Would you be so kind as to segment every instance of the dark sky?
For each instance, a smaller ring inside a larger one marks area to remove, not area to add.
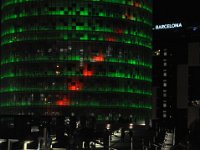
[[[200,5],[198,4],[198,0],[158,0],[153,0],[153,24],[167,23],[178,22],[185,22],[188,24],[196,24],[200,22]]]

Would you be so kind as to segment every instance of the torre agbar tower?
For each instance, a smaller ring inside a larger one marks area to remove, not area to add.
[[[152,94],[151,89],[151,85],[152,81],[151,76],[152,65],[151,61],[152,39],[152,0],[2,0],[1,11],[2,11],[1,26],[1,65],[0,114],[20,114],[63,115],[73,112],[79,114],[95,114],[99,120],[104,120],[105,118],[116,119],[120,116],[127,115],[138,122],[143,121],[151,116],[151,98]]]

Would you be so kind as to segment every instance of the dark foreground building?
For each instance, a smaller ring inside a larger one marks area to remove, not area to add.
[[[104,119],[116,120],[125,114],[137,123],[142,123],[145,119],[149,119],[151,115],[151,71],[152,67],[151,62],[152,35],[151,30],[152,5],[150,0],[139,0],[135,1],[131,0],[75,0],[71,1],[61,0],[2,0],[2,4],[1,8],[2,14],[1,23],[2,27],[1,34],[1,70],[0,113],[6,115],[63,115],[73,112],[77,114],[95,114],[98,120],[106,120]]]
[[[172,128],[175,132],[176,136],[176,146],[186,145],[188,138],[188,134],[193,121],[199,119],[200,115],[199,90],[198,86],[200,82],[199,79],[200,71],[199,73],[200,51],[200,43],[199,39],[200,35],[199,24],[190,24],[186,22],[182,22],[182,27],[176,28],[157,29],[157,31],[155,27],[154,34],[154,47],[155,51],[153,59],[153,84],[154,94],[153,98],[157,103],[156,121],[160,126],[168,129]],[[162,25],[158,26],[156,27],[162,27]]]

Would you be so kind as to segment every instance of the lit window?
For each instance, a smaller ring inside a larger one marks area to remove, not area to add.
[[[157,56],[161,55],[160,54],[160,50],[157,50],[153,53]]]
[[[167,112],[165,111],[163,111],[163,118],[166,118],[167,116]]]
[[[165,62],[164,61],[163,66],[167,66],[167,62]]]
[[[166,71],[165,73],[164,71],[163,76],[166,77],[167,75]]]
[[[163,87],[167,87],[167,83],[163,83]]]
[[[163,107],[166,108],[167,106],[167,104],[165,103],[163,103]]]
[[[163,97],[167,97],[167,93],[163,93]]]
[[[167,52],[164,52],[163,55],[166,56],[167,56]]]
[[[165,114],[163,114],[163,118],[166,118],[168,116]]]

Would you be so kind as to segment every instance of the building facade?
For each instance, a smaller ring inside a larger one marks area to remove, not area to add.
[[[154,118],[158,119],[160,125],[166,128],[176,128],[176,141],[177,143],[185,139],[188,133],[188,129],[191,124],[194,120],[198,119],[200,115],[199,106],[199,87],[198,89],[199,81],[199,58],[200,54],[199,41],[199,25],[191,24],[185,22],[182,27],[178,28],[174,28],[155,30],[154,33],[154,46],[153,67],[153,89],[155,89],[154,93],[153,98],[156,102],[156,113]]]
[[[157,100],[157,113],[156,117],[162,120],[166,120],[167,121],[171,120],[175,121],[176,112],[177,104],[176,105],[177,97],[177,68],[178,64],[183,64],[187,62],[187,41],[185,37],[181,36],[185,34],[184,26],[179,28],[155,29],[154,32],[154,44],[153,65],[153,86],[157,88],[157,96],[156,94]]]
[[[200,118],[200,96],[199,92],[200,92],[198,87],[200,83],[199,77],[200,73],[199,68],[200,70],[200,45],[199,36],[196,36],[199,38],[196,38],[190,42],[188,44],[188,62],[187,64],[183,64],[178,66],[177,76],[179,79],[177,82],[178,89],[177,96],[177,103],[178,109],[180,109],[185,110],[187,118],[187,127],[189,128],[193,121],[194,121]],[[199,28],[196,32],[200,35]]]
[[[2,0],[2,4],[1,8],[2,14],[1,23],[2,27],[1,34],[1,101],[0,99],[1,114],[23,114],[62,115],[69,112],[73,112],[83,114],[93,113],[98,115],[99,120],[109,117],[114,119],[128,112],[131,118],[139,122],[149,118],[151,113],[151,71],[152,27],[151,19],[152,15],[152,2],[149,0],[77,0],[70,1],[62,0]]]

